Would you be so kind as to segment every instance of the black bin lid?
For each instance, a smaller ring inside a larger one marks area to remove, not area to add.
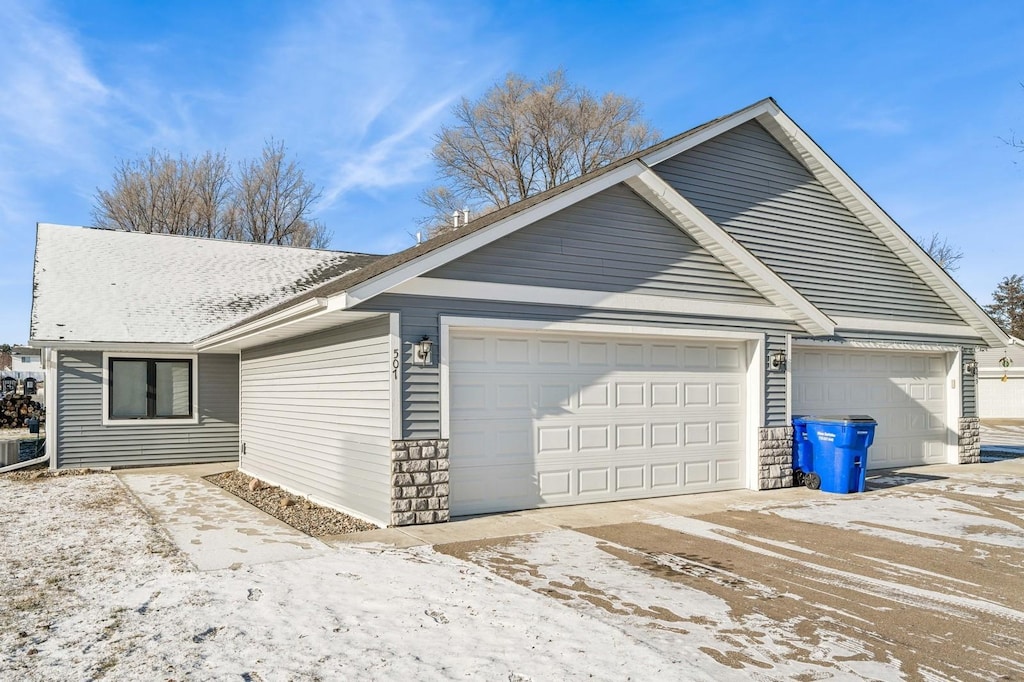
[[[877,421],[869,415],[825,415],[819,416],[806,416],[801,418],[807,422],[822,422],[831,423],[854,424],[877,424]]]

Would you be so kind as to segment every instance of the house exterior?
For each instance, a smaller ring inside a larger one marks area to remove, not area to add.
[[[984,420],[1016,420],[1024,422],[1024,341],[1014,338],[1013,344],[1005,348],[984,349],[977,353],[978,395],[978,405],[979,417]]]
[[[58,437],[50,445],[52,466],[126,465],[237,459],[244,472],[384,526],[440,522],[455,516],[537,507],[747,488],[760,489],[790,486],[793,414],[870,414],[880,422],[868,462],[875,467],[979,461],[976,381],[963,369],[977,348],[1004,346],[1008,339],[974,301],[769,98],[399,253],[384,257],[299,250],[40,225],[31,345],[44,348]],[[96,255],[114,249],[139,272],[106,286],[106,271],[93,262],[70,275],[56,266],[70,250],[92,242]],[[119,304],[91,320],[73,282],[91,277],[103,287],[99,297]],[[166,286],[152,286],[156,266],[167,267]],[[264,270],[250,268],[258,250]]]

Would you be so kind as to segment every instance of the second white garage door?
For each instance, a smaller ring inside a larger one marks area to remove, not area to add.
[[[804,348],[794,350],[792,414],[799,415],[867,414],[877,420],[875,443],[870,447],[868,458],[869,468],[877,468],[940,463],[947,462],[947,356],[941,352],[929,353]]]
[[[452,330],[449,353],[451,502],[452,514],[457,515],[738,488],[746,486],[745,444],[746,358],[742,344],[725,342],[681,341],[670,338],[600,337],[538,333]]]

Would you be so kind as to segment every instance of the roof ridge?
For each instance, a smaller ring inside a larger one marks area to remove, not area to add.
[[[139,237],[170,238],[235,245],[243,247],[268,247],[274,249],[287,249],[309,253],[318,253],[335,255],[384,257],[390,254],[376,254],[361,252],[287,245],[194,235],[188,235],[159,232],[149,232],[100,227],[96,226],[72,225],[42,222],[37,222],[37,228],[54,228],[87,231],[98,233],[128,235]]]

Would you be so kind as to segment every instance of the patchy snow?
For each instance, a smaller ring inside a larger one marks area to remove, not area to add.
[[[795,520],[851,530],[911,545],[960,551],[961,547],[954,540],[966,540],[977,543],[1024,549],[1024,539],[1018,526],[1003,520],[989,517],[988,513],[966,502],[932,494],[902,494],[826,497],[799,504],[762,506],[759,511]],[[966,493],[967,486],[948,485],[949,491]],[[995,496],[986,492],[983,497]]]
[[[887,601],[908,605],[926,606],[931,609],[963,617],[971,617],[972,611],[992,615],[1018,623],[1024,623],[1024,612],[982,599],[936,591],[896,581],[885,580],[821,565],[814,565],[813,570],[822,574],[820,581],[826,585],[854,589],[866,594],[871,593]],[[779,561],[797,563],[805,567],[812,567],[808,563],[781,553],[766,549],[748,541],[742,534],[736,533],[733,529],[705,522],[698,519],[679,517],[667,517],[644,522],[699,537],[715,540],[723,544],[741,547],[746,550]]]
[[[860,659],[864,645],[837,632],[823,632],[813,654],[818,664],[792,660],[808,646],[800,631],[808,616],[800,616],[787,621],[775,621],[755,612],[738,616],[725,600],[678,582],[651,579],[650,572],[630,561],[652,561],[674,573],[696,576],[735,590],[739,584],[749,600],[794,598],[722,568],[672,554],[649,554],[572,531],[552,531],[523,538],[501,548],[485,548],[473,555],[474,560],[512,573],[518,582],[570,604],[597,619],[616,624],[630,639],[639,639],[686,669],[685,679],[820,679],[824,677],[891,678],[898,672],[892,665]],[[735,669],[723,667],[719,660],[733,660]],[[832,662],[826,669],[819,663]]]
[[[689,668],[679,655],[650,646],[639,636],[624,637],[620,629],[494,575],[484,569],[426,548],[395,550],[372,546],[350,546],[313,558],[266,563],[234,570],[195,571],[113,475],[97,475],[22,482],[0,481],[0,538],[5,549],[0,564],[0,667],[8,678],[45,679],[295,679],[479,679],[510,680],[672,678],[689,677]]]

